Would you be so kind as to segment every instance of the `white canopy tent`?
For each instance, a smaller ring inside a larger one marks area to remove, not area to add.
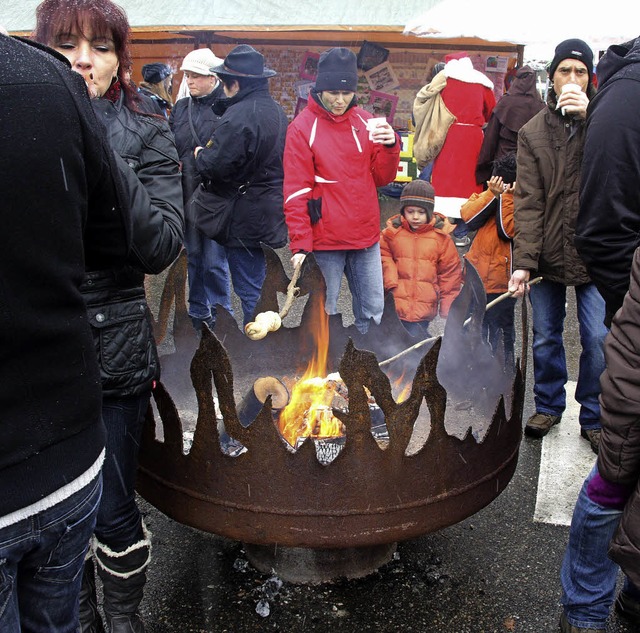
[[[581,38],[592,47],[596,60],[599,53],[612,44],[627,41],[640,35],[640,3],[632,0],[608,0],[604,2],[587,0],[575,5],[566,5],[554,0],[537,0],[525,3],[520,0],[488,0],[482,3],[475,0],[445,0],[409,21],[404,28],[404,34],[430,38],[477,37],[489,40],[510,42],[525,45],[524,59],[551,60],[557,43],[570,38]]]

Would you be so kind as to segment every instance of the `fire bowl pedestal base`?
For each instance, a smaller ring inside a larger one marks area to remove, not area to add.
[[[390,561],[396,550],[397,542],[387,544],[362,547],[335,549],[319,549],[288,547],[273,545],[242,544],[249,562],[262,573],[274,573],[282,580],[296,584],[318,584],[335,581],[342,578],[352,579],[364,577],[374,572],[381,566]]]

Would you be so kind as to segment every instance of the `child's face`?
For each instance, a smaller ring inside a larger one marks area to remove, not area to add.
[[[415,230],[417,228],[427,223],[428,219],[426,210],[421,207],[415,206],[405,206],[403,212],[405,217],[411,228]]]

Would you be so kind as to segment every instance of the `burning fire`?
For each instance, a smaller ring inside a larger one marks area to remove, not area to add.
[[[345,435],[345,428],[341,421],[334,416],[332,409],[336,406],[335,399],[339,399],[339,406],[348,403],[348,392],[338,372],[327,375],[327,359],[329,343],[329,320],[324,310],[318,321],[319,326],[314,335],[316,346],[316,352],[301,378],[292,384],[287,385],[292,393],[289,402],[278,414],[278,427],[283,438],[293,447],[298,447],[302,438],[312,437],[318,439],[337,438]],[[393,382],[393,391],[398,394],[396,401],[400,403],[406,399],[410,393],[411,383],[406,381],[404,372]],[[370,407],[377,408],[373,397],[369,394]]]
[[[301,438],[310,437],[320,438],[339,437],[344,435],[344,425],[332,414],[332,403],[338,387],[338,381],[327,376],[327,358],[329,343],[329,319],[324,310],[320,316],[318,331],[314,333],[316,345],[316,352],[301,378],[293,386],[289,403],[280,412],[278,418],[278,426],[281,434],[292,447],[296,446]]]

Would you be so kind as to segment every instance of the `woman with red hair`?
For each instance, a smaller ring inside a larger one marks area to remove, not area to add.
[[[138,109],[139,97],[125,76],[131,65],[128,21],[124,11],[110,0],[45,0],[37,8],[36,40],[52,47],[68,59],[73,69],[84,77],[96,114],[104,123],[109,141],[129,193],[133,228],[131,251],[126,266],[109,270],[87,270],[82,288],[100,362],[103,394],[102,417],[107,430],[107,441],[103,472],[104,487],[92,547],[94,556],[87,559],[80,600],[81,632],[103,632],[103,624],[97,613],[93,557],[103,585],[104,607],[108,631],[115,633],[136,633],[144,631],[137,609],[142,598],[151,549],[150,536],[143,523],[135,499],[134,485],[141,431],[153,384],[159,378],[159,364],[144,289],[144,274],[158,274],[176,258],[182,248],[183,222],[181,179],[177,153],[166,119],[143,113]]]

